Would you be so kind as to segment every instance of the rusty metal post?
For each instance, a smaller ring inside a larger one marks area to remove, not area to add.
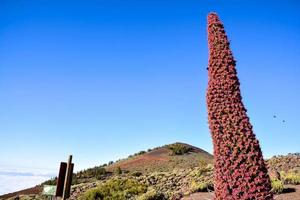
[[[64,187],[62,199],[65,200],[68,198],[69,198],[70,194],[71,185],[73,172],[73,167],[74,165],[72,163],[72,155],[70,155],[68,160],[66,172],[66,175],[64,183]]]

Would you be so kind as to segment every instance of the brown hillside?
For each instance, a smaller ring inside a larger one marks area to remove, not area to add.
[[[119,167],[123,170],[128,171],[139,171],[143,172],[145,171],[149,172],[158,171],[162,172],[165,171],[170,171],[176,168],[186,169],[187,168],[192,168],[198,166],[200,161],[204,161],[207,163],[213,163],[213,156],[209,153],[199,148],[183,143],[178,142],[173,144],[167,145],[153,149],[140,155],[133,156],[123,160],[121,160],[111,165],[107,166],[107,171],[113,171]],[[184,147],[189,150],[189,151],[180,155],[172,155],[172,150],[169,148],[173,145],[179,145]]]
[[[42,187],[40,186],[36,186],[31,188],[30,188],[15,192],[7,194],[0,196],[0,199],[6,199],[20,195],[29,195],[40,194],[42,191]]]

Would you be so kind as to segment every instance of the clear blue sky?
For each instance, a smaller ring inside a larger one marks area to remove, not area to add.
[[[206,16],[211,11],[216,11],[224,23],[237,64],[243,98],[256,134],[260,141],[265,157],[274,155],[300,151],[300,105],[300,57],[300,1],[238,1],[196,0],[178,1],[174,0],[124,1],[85,1],[1,0],[0,6],[0,162],[1,166],[33,167],[55,169],[61,160],[65,160],[68,154],[73,154],[77,170],[124,157],[141,150],[178,141],[186,142],[212,152],[212,143],[208,129],[205,96],[207,84],[207,70],[208,56],[206,26]]]

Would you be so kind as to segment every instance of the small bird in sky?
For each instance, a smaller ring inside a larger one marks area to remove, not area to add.
[[[285,123],[287,121],[283,120],[282,119],[282,123]],[[277,118],[277,116],[275,115],[273,115],[273,118]]]

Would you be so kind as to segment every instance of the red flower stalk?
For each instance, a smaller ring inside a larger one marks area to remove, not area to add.
[[[215,13],[208,14],[208,33],[209,55],[209,80],[207,92],[207,100],[209,127],[213,138],[215,162],[215,184],[215,200],[269,200],[273,199],[273,195],[271,191],[271,185],[267,170],[258,141],[255,136],[244,106],[242,101],[237,74],[235,67],[235,63],[223,25]]]

